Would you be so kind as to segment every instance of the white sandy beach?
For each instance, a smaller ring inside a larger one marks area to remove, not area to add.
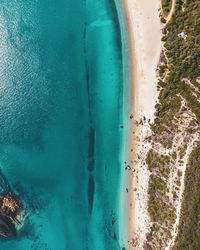
[[[147,210],[147,194],[149,174],[145,162],[146,154],[151,145],[144,139],[151,133],[149,125],[149,118],[152,123],[154,116],[154,107],[158,96],[156,71],[160,56],[161,50],[161,30],[162,26],[159,17],[159,8],[161,8],[161,0],[123,0],[124,6],[126,10],[128,20],[131,48],[132,75],[133,93],[132,109],[133,118],[131,121],[131,133],[130,152],[128,162],[131,168],[130,173],[129,198],[129,233],[130,249],[142,249],[146,234],[150,225]],[[141,118],[143,125],[136,125],[136,121],[140,122]]]

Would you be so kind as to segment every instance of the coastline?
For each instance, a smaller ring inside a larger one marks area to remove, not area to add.
[[[125,170],[124,166],[124,162],[127,158],[127,150],[130,146],[129,135],[130,128],[130,124],[128,115],[131,113],[132,93],[133,92],[129,90],[132,88],[131,79],[131,68],[130,45],[128,27],[126,12],[122,2],[119,0],[115,0],[116,10],[117,8],[118,17],[120,25],[120,30],[122,50],[123,79],[122,95],[121,99],[122,109],[120,120],[120,124],[123,124],[123,127],[120,142],[121,140],[120,147],[121,149],[119,157],[119,162],[123,168],[121,169],[120,186],[118,196],[119,218],[119,244],[121,248],[125,247],[128,240],[127,233],[128,235],[128,219],[126,214],[128,201],[127,196],[126,188],[129,184],[129,176]]]
[[[155,3],[151,3],[147,0],[142,0],[139,2],[136,0],[124,0],[123,3],[127,18],[130,44],[131,66],[132,102],[132,112],[130,115],[130,132],[129,130],[130,138],[129,147],[126,148],[127,152],[127,170],[129,177],[128,208],[127,206],[128,219],[127,217],[128,225],[127,225],[129,234],[127,235],[129,243],[127,247],[133,250],[136,246],[141,249],[144,243],[150,220],[147,211],[147,197],[149,174],[145,162],[146,154],[151,146],[145,139],[151,134],[150,125],[154,118],[154,109],[158,95],[156,88],[157,86],[157,81],[156,70],[159,62],[161,50],[161,26],[158,9],[162,6],[160,0],[153,0]]]

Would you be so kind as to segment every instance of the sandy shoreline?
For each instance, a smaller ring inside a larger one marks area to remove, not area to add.
[[[151,146],[146,139],[151,133],[149,125],[153,120],[154,116],[154,107],[158,96],[156,71],[160,56],[161,50],[161,25],[159,17],[159,8],[162,6],[160,0],[139,0],[123,0],[124,6],[127,16],[131,50],[131,71],[133,95],[132,106],[131,132],[130,147],[127,160],[129,175],[130,177],[128,197],[128,229],[129,233],[128,237],[130,242],[129,249],[135,249],[134,245],[137,246],[136,249],[142,249],[146,234],[150,223],[147,211],[147,193],[149,174],[145,162],[146,154]]]

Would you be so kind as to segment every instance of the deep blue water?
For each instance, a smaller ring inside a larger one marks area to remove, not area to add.
[[[119,23],[116,8],[112,0],[15,0],[11,1],[2,0],[0,4],[0,166],[12,187],[20,194],[26,207],[26,219],[16,239],[0,241],[0,249],[17,250],[40,249],[65,250],[63,249],[78,250],[86,249],[93,250],[120,250],[119,237],[119,200],[121,169],[120,151],[122,134],[122,103],[123,89],[122,46]]]

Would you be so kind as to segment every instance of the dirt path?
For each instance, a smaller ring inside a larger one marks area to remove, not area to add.
[[[169,14],[166,19],[167,23],[168,23],[171,18],[173,13],[174,13],[175,8],[175,4],[176,0],[172,0],[172,7]]]

